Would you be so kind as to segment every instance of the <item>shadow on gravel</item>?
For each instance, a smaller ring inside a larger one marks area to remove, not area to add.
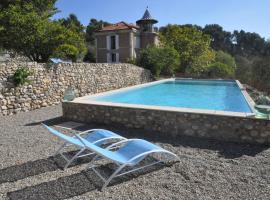
[[[25,124],[25,126],[34,126],[41,125],[41,123],[46,123],[44,124],[51,125],[58,124],[64,122],[64,119],[61,117],[56,117],[58,118],[54,118],[44,121],[35,122],[31,123]]]
[[[59,156],[55,156],[57,157],[50,157],[46,159],[42,159],[34,161],[32,161],[19,165],[12,166],[7,168],[3,169],[0,170],[0,184],[2,184],[8,182],[14,182],[29,177],[41,174],[46,172],[50,172],[62,169],[65,164],[65,162],[63,158]],[[69,168],[78,165],[90,162],[92,158],[92,156],[88,156],[90,157],[84,157],[74,161],[70,166]],[[76,155],[74,154],[78,151],[72,151],[70,152],[65,153],[64,152],[65,156],[69,156]]]
[[[10,200],[18,200],[16,199],[25,200],[58,200],[65,199],[84,194],[85,193],[100,189],[103,183],[97,175],[91,170],[87,170],[77,174],[69,175],[71,176],[62,177],[56,180],[48,182],[42,183],[38,185],[27,187],[21,190],[6,193]],[[144,175],[151,172],[161,170],[165,165],[160,164],[155,166],[154,166],[136,173],[132,173],[131,175],[127,175],[114,179],[108,187],[109,187],[123,183],[139,176]],[[110,175],[115,167],[115,165],[109,164],[100,166],[96,169],[106,174],[106,176]]]

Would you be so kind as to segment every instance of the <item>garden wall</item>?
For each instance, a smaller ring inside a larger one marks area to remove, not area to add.
[[[64,92],[70,84],[75,90],[77,97],[120,88],[143,83],[151,81],[151,76],[150,71],[130,64],[84,63],[60,64],[43,64],[32,62],[7,62],[3,63],[0,63],[0,115],[10,115],[21,112],[37,109],[43,107],[59,104],[62,101]],[[33,71],[33,76],[29,77],[30,83],[31,84],[19,87],[15,87],[12,78],[16,70],[22,67],[26,67]]]
[[[147,130],[153,134],[169,137],[173,137],[181,135],[192,136],[215,139],[223,141],[229,141],[251,143],[270,144],[270,120],[242,117],[217,115],[213,114],[192,113],[161,110],[120,107],[114,106],[97,105],[72,102],[63,102],[63,115],[65,119],[75,121],[87,123],[93,122],[105,124],[120,125],[129,128],[138,128]]]

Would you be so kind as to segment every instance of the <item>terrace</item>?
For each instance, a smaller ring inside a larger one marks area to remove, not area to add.
[[[62,159],[56,157],[57,165],[51,156],[56,149],[60,141],[56,140],[39,124],[45,122],[55,126],[63,122],[61,106],[53,106],[25,113],[20,113],[14,116],[1,117],[0,123],[1,133],[0,149],[1,153],[0,162],[0,199],[118,199],[234,199],[267,199],[270,195],[269,185],[270,181],[270,150],[268,145],[244,144],[229,142],[220,142],[216,140],[206,139],[188,136],[166,137],[141,129],[133,129],[122,126],[113,126],[89,123],[76,128],[80,130],[100,127],[115,131],[129,138],[144,138],[161,146],[175,153],[180,157],[181,161],[169,167],[159,166],[118,179],[103,192],[98,191],[102,181],[92,172],[83,170],[90,159],[81,159],[65,171],[61,170]],[[108,172],[112,166],[104,164],[101,170]]]

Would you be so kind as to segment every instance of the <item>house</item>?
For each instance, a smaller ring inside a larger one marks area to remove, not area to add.
[[[157,45],[159,40],[158,39],[158,35],[154,28],[154,26],[158,21],[152,18],[150,14],[147,8],[142,18],[136,22],[136,25],[123,22],[116,23],[116,24],[104,27],[99,31],[95,33],[96,41],[96,55],[98,63],[109,63],[126,62],[137,57],[140,50],[150,45]]]

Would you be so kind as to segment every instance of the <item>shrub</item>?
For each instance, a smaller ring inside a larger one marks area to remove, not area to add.
[[[96,63],[96,57],[95,53],[91,52],[88,48],[88,50],[86,54],[83,59],[84,62]]]
[[[27,83],[30,83],[30,80],[28,80],[28,77],[32,75],[34,73],[28,69],[29,68],[24,67],[22,68],[17,69],[15,73],[14,74],[13,79],[16,86],[23,85]]]
[[[226,65],[232,67],[230,68],[235,68],[236,66],[236,62],[234,58],[234,57],[229,54],[222,51],[217,51],[215,57],[215,62],[218,62],[226,64]]]
[[[223,63],[217,62],[210,64],[207,68],[206,73],[208,77],[213,78],[233,78],[234,76],[234,68],[233,68],[230,66]]]
[[[54,52],[53,56],[59,58],[66,60],[71,60],[72,62],[76,62],[76,61],[79,56],[79,51],[75,46],[67,44],[63,44],[56,48],[56,50]]]
[[[259,58],[253,62],[251,69],[252,79],[251,84],[258,89],[262,90],[268,93],[269,95],[270,91],[270,58],[265,57],[263,58]]]
[[[137,61],[137,64],[150,70],[155,76],[159,76],[161,74],[160,73],[172,75],[175,71],[180,62],[178,53],[174,48],[170,47],[156,47],[152,46],[145,49],[141,51],[140,55]]]
[[[215,55],[215,59],[214,62],[209,65],[205,68],[203,69],[205,70],[204,73],[207,77],[212,78],[233,78],[235,77],[236,63],[234,57],[233,57],[229,54],[222,51],[217,51]]]

